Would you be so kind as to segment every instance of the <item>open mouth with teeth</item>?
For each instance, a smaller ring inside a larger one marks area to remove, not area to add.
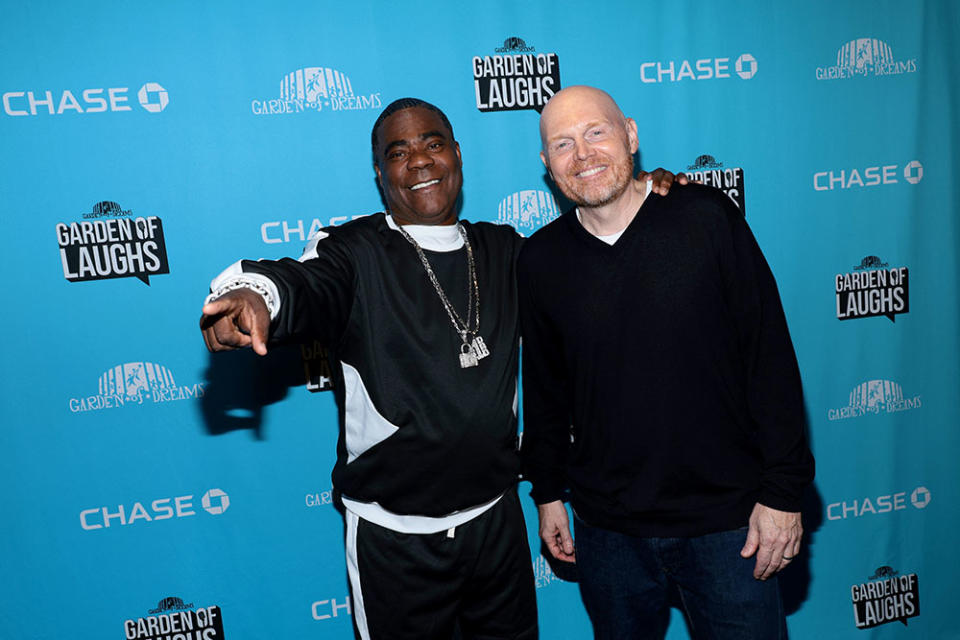
[[[588,178],[598,174],[605,170],[607,168],[604,164],[600,166],[591,168],[576,174],[576,177],[581,178]]]
[[[409,189],[415,191],[435,185],[440,183],[440,179],[434,179],[415,184],[409,187]]]

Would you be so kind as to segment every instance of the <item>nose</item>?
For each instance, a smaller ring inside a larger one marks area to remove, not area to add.
[[[574,153],[577,160],[582,160],[589,158],[594,152],[592,147],[586,140],[576,140],[575,143]]]
[[[431,166],[433,163],[433,157],[424,149],[412,149],[409,156],[407,164],[408,169],[422,169]]]

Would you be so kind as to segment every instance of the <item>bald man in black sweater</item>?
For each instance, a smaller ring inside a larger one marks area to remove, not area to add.
[[[598,638],[662,638],[668,625],[671,590],[678,590],[696,636],[769,639],[785,636],[785,621],[775,574],[799,554],[802,532],[800,512],[801,491],[813,478],[814,464],[805,439],[799,371],[773,276],[738,208],[718,190],[693,184],[659,197],[633,178],[632,154],[638,149],[637,127],[606,93],[589,87],[568,87],[551,99],[541,116],[542,160],[558,186],[577,206],[531,237],[522,249],[518,265],[524,365],[524,470],[540,513],[540,533],[555,558],[577,562],[581,592]],[[562,500],[568,490],[575,513],[576,553]]]

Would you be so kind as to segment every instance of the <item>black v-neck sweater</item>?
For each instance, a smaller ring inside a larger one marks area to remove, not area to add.
[[[799,511],[802,488],[813,478],[814,463],[805,439],[800,376],[774,278],[741,213],[725,195],[713,188],[694,185],[673,188],[665,198],[651,193],[621,237],[611,246],[586,232],[572,210],[534,234],[522,248],[518,266],[523,349],[524,474],[533,483],[532,497],[540,504],[562,498],[568,488],[575,512],[589,524],[644,537],[693,536],[745,526],[756,501],[779,510]]]

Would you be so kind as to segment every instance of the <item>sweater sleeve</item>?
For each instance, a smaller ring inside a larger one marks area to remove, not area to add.
[[[521,451],[523,477],[532,483],[531,496],[538,505],[564,498],[566,491],[566,462],[570,445],[571,413],[566,372],[558,345],[562,343],[537,297],[538,289],[533,272],[529,265],[530,257],[525,247],[518,262],[518,289],[522,339],[521,346],[523,394],[523,433]]]
[[[315,337],[328,346],[334,346],[344,331],[353,304],[355,285],[355,272],[349,251],[335,237],[331,236],[318,241],[299,261],[288,258],[277,260],[241,261],[243,273],[259,274],[269,279],[277,288],[279,309],[271,321],[270,342],[274,344],[294,341],[309,337]]]
[[[738,209],[723,197],[729,232],[728,245],[721,248],[721,268],[729,303],[735,320],[745,371],[746,399],[762,458],[762,470],[759,503],[775,509],[793,512],[800,511],[803,488],[812,481],[814,474],[814,461],[805,437],[805,417],[799,369],[774,277],[752,233]]]

